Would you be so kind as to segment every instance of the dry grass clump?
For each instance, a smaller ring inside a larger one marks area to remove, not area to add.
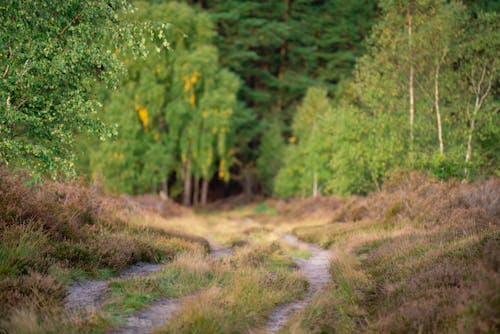
[[[207,289],[189,300],[177,316],[154,332],[158,333],[240,333],[249,332],[262,326],[267,316],[278,304],[287,302],[304,296],[307,290],[307,282],[301,274],[291,268],[292,261],[288,258],[278,244],[271,244],[266,246],[260,245],[242,247],[227,261],[223,261],[222,270],[217,274],[219,278]]]
[[[62,305],[65,297],[63,285],[78,277],[87,276],[97,276],[118,271],[133,263],[140,261],[157,262],[171,259],[180,252],[197,249],[208,246],[205,240],[180,234],[173,235],[159,228],[149,227],[145,222],[141,227],[133,223],[137,216],[143,216],[144,212],[122,200],[105,196],[95,188],[87,188],[77,184],[65,184],[54,182],[32,185],[28,184],[28,178],[21,174],[14,174],[0,168],[0,288],[0,320],[5,319],[29,305],[31,311],[48,310]]]
[[[316,217],[314,218],[328,217],[332,215],[339,207],[343,202],[337,198],[330,196],[318,196],[314,197],[310,197],[305,199],[291,199],[278,201],[274,204],[280,215],[296,220],[301,220],[305,218]]]
[[[2,301],[0,304],[0,314],[7,314],[16,308],[22,308],[29,307],[33,309],[39,310],[43,308],[50,308],[59,305],[65,296],[65,290],[62,284],[52,277],[33,272],[28,275],[24,275],[19,277],[8,277],[0,281],[0,291],[2,291]]]
[[[439,182],[420,174],[411,174],[387,182],[382,192],[371,194],[365,198],[353,198],[342,206],[335,217],[336,222],[321,226],[298,228],[294,232],[302,238],[331,248],[336,257],[332,261],[331,273],[333,282],[325,294],[317,296],[315,300],[290,326],[296,332],[353,332],[372,331],[384,333],[403,332],[439,333],[446,332],[496,332],[500,327],[498,308],[499,304],[500,269],[500,180],[496,178],[482,181],[476,184],[466,184],[455,181]]]
[[[161,298],[177,298],[193,294],[203,288],[207,288],[208,286],[220,284],[229,271],[228,265],[209,256],[202,252],[193,252],[179,255],[170,263],[159,271],[150,275],[127,278],[110,283],[110,290],[103,302],[104,305],[102,314],[103,318],[108,319],[109,324],[115,323],[126,315],[144,307],[149,304]]]
[[[29,307],[18,308],[13,311],[8,321],[4,321],[0,320],[0,328],[5,331],[1,333],[11,333],[34,334],[56,333],[75,334],[81,333],[76,327],[68,326],[61,314],[56,312],[50,311],[42,314],[37,310],[28,306]]]
[[[414,220],[424,224],[444,223],[450,220],[450,214],[454,214],[454,223],[458,219],[467,223],[472,223],[476,225],[489,222],[493,219],[500,220],[500,179],[493,178],[474,184],[468,184],[453,180],[442,182],[431,178],[425,174],[413,172],[409,174],[395,174],[386,181],[381,192],[372,193],[365,197],[352,197],[336,212],[333,222],[349,222],[365,220]]]

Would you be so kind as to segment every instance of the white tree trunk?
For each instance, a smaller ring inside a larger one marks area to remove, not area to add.
[[[482,71],[481,76],[474,88],[475,94],[475,100],[474,109],[472,115],[470,115],[470,123],[469,132],[467,140],[467,147],[465,161],[465,165],[470,161],[472,154],[472,139],[475,128],[475,124],[477,115],[482,106],[483,103],[489,94],[491,89],[492,82],[491,78],[488,82],[486,89],[483,84],[486,78],[486,65],[484,65]],[[466,178],[468,174],[467,165],[464,170]]]
[[[436,64],[435,72],[434,85],[434,100],[437,122],[438,133],[439,145],[440,153],[443,157],[444,155],[444,147],[442,131],[441,115],[440,111],[439,92],[439,78],[440,68],[440,64],[439,60]]]
[[[318,178],[316,170],[313,174],[313,195],[315,198],[318,194]]]
[[[183,205],[188,206],[192,205],[191,204],[192,185],[191,184],[192,179],[191,168],[191,163],[188,159],[184,165],[184,170],[183,174],[184,178],[183,191]]]
[[[410,106],[409,110],[410,126],[410,151],[413,151],[414,143],[414,113],[415,109],[414,108],[415,104],[414,97],[414,70],[412,48],[412,20],[411,13],[410,4],[409,2],[407,8],[408,24],[408,28],[409,50],[409,62],[410,66],[409,81],[409,92]]]

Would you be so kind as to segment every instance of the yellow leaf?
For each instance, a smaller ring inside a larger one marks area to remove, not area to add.
[[[146,107],[136,104],[135,106],[135,110],[137,111],[140,121],[144,128],[146,128],[148,125],[148,113]]]
[[[190,104],[191,106],[195,106],[196,101],[194,92],[192,92],[190,98]]]

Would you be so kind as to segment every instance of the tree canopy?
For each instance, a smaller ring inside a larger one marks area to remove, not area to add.
[[[132,9],[125,1],[118,0],[108,1],[9,1],[0,3],[0,66],[2,70],[0,84],[0,163],[29,169],[34,173],[54,176],[60,172],[66,174],[72,172],[74,163],[73,140],[75,133],[85,131],[99,137],[109,137],[112,131],[91,115],[100,113],[101,103],[95,95],[93,87],[99,82],[111,88],[115,87],[122,69],[122,64],[111,51],[114,45],[127,43],[130,52],[140,55],[145,32],[153,33],[153,25],[141,27],[122,22],[117,15],[119,11]],[[155,31],[165,30],[165,26],[160,25]]]
[[[101,177],[107,190],[133,194],[161,191],[187,204],[206,203],[211,187],[232,187],[251,195],[256,191],[282,197],[364,193],[379,188],[387,176],[399,169],[425,170],[442,179],[453,177],[467,180],[498,173],[499,131],[499,6],[487,1],[390,0],[320,1],[305,0],[261,1],[230,1],[208,0],[177,2],[153,0],[147,1],[42,1],[6,0],[0,6],[0,164],[15,169],[28,169],[33,176],[61,177],[75,174],[75,169],[90,179]]]

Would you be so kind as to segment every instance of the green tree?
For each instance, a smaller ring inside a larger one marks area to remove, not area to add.
[[[110,189],[132,193],[138,193],[162,189],[174,196],[178,195],[175,189],[180,188],[183,194],[183,201],[187,206],[192,202],[205,204],[207,199],[208,183],[215,173],[223,180],[229,180],[230,174],[229,169],[233,163],[235,137],[233,120],[237,110],[236,94],[239,88],[239,78],[219,65],[217,49],[210,43],[214,35],[213,24],[207,14],[198,12],[186,5],[177,3],[155,4],[136,2],[137,11],[129,18],[140,21],[153,20],[157,22],[169,22],[173,25],[166,36],[175,50],[156,52],[156,44],[150,43],[146,45],[150,55],[145,59],[135,59],[125,54],[121,55],[128,68],[128,78],[124,81],[122,90],[108,97],[105,105],[109,113],[108,120],[117,123],[119,134],[116,141],[103,144],[94,153],[94,170],[104,175]],[[174,174],[180,184],[167,184]]]
[[[256,161],[256,174],[258,178],[264,194],[271,195],[273,192],[275,178],[282,165],[286,152],[283,151],[285,146],[283,135],[283,129],[281,121],[275,115],[262,121],[260,124],[263,134],[261,140],[258,157]]]
[[[218,33],[215,40],[220,52],[221,63],[239,75],[243,80],[239,98],[246,106],[254,111],[261,125],[256,125],[249,149],[240,149],[237,156],[240,166],[239,180],[253,179],[249,176],[255,170],[264,191],[270,191],[272,182],[268,177],[275,172],[264,173],[262,167],[279,165],[278,160],[273,161],[273,152],[267,152],[265,147],[259,148],[260,143],[274,148],[278,142],[283,140],[271,139],[272,134],[267,133],[268,122],[272,119],[279,119],[281,124],[276,124],[281,130],[272,129],[273,135],[279,132],[286,134],[291,124],[294,110],[310,86],[321,85],[332,91],[343,78],[349,77],[356,60],[363,52],[363,40],[368,35],[376,14],[376,1],[355,0],[346,2],[341,0],[325,1],[300,0],[266,1],[232,1],[211,0],[202,2],[192,1],[209,12],[215,20]],[[267,156],[257,159],[255,152]],[[249,188],[247,181],[244,187]]]
[[[57,0],[41,1],[7,0],[0,4],[0,94],[0,163],[29,169],[36,174],[48,174],[55,178],[59,172],[68,173],[73,170],[73,149],[74,133],[87,131],[95,136],[107,137],[112,133],[92,114],[98,114],[101,108],[93,89],[97,82],[103,82],[109,87],[115,86],[122,69],[121,64],[113,53],[113,45],[127,43],[135,54],[141,53],[143,33],[140,27],[124,23],[118,19],[117,14],[120,10],[130,8],[123,0],[99,1],[63,1]],[[139,38],[131,40],[131,35]]]
[[[293,135],[288,139],[290,143],[284,155],[285,156],[283,166],[277,177],[275,191],[280,195],[286,197],[300,194],[304,196],[310,195],[317,196],[331,176],[331,171],[328,165],[331,153],[335,148],[330,145],[328,138],[329,134],[323,131],[327,129],[320,124],[324,122],[325,117],[331,113],[331,103],[327,95],[327,90],[323,88],[312,87],[308,89],[302,103],[298,108],[294,116],[292,127],[293,131]]]
[[[464,40],[459,47],[459,68],[456,79],[461,92],[461,98],[464,102],[462,107],[465,111],[467,130],[467,141],[465,153],[465,167],[464,171],[465,177],[469,177],[470,169],[484,162],[491,166],[497,166],[497,153],[500,149],[499,144],[500,140],[499,121],[498,111],[500,107],[498,92],[499,69],[498,52],[500,48],[500,38],[497,32],[500,28],[500,18],[498,12],[480,12],[474,17],[469,17],[467,24],[467,32],[464,36]],[[478,157],[473,159],[473,142],[480,145]]]

